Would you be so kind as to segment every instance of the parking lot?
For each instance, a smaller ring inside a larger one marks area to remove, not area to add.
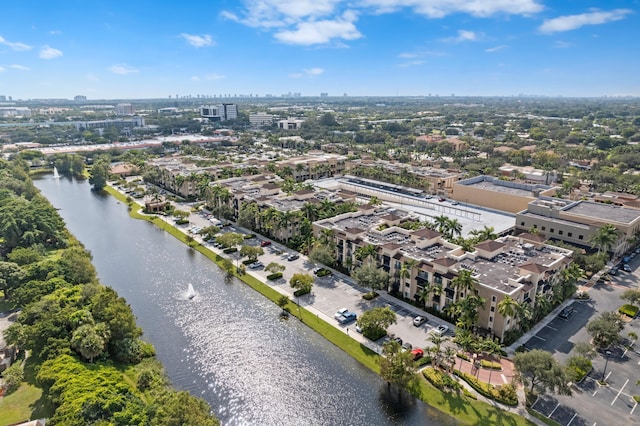
[[[636,385],[640,377],[640,355],[638,344],[628,348],[630,341],[625,339],[622,344],[609,348],[609,354],[605,351],[599,351],[593,360],[593,369],[582,382],[574,385],[572,396],[543,396],[532,407],[537,411],[563,425],[640,425],[640,410],[632,396],[640,394],[640,386]],[[566,361],[576,343],[590,341],[590,336],[585,328],[586,324],[602,312],[616,311],[624,302],[619,296],[627,289],[637,289],[640,282],[640,272],[638,268],[640,256],[630,261],[631,272],[620,271],[609,281],[597,284],[589,290],[590,299],[585,301],[575,300],[570,306],[574,311],[566,320],[557,316],[526,343],[526,349],[540,348],[549,351],[562,363]],[[626,338],[629,332],[634,332],[640,335],[640,320],[636,319],[626,323],[621,335]],[[607,385],[598,384],[603,378]]]

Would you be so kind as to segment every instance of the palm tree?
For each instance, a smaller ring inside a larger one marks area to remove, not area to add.
[[[403,262],[400,272],[400,278],[403,279],[410,278],[413,268],[419,263],[417,260],[409,258]]]
[[[441,345],[444,341],[445,339],[441,336],[436,334],[432,334],[429,336],[429,340],[434,344],[433,351],[434,356],[433,357],[434,365],[440,366],[439,365],[439,359],[441,351]]]
[[[514,299],[510,296],[506,295],[497,305],[498,312],[505,318],[512,317],[516,314],[517,309],[519,305],[518,301]]]
[[[375,258],[377,254],[377,247],[371,244],[365,245],[367,246],[360,247],[355,250],[355,258],[362,262],[369,258],[374,258],[374,261],[378,260]]]
[[[448,219],[448,232],[449,238],[452,238],[457,235],[457,236],[461,236],[463,227],[461,223],[456,219],[452,219]]]
[[[473,277],[471,270],[465,269],[461,269],[458,273],[458,275],[453,279],[451,283],[458,293],[457,295],[458,299],[462,293],[465,293],[474,289],[478,283],[477,279]]]
[[[604,224],[596,233],[592,234],[589,238],[590,243],[594,249],[598,249],[598,253],[606,252],[610,251],[615,244],[618,240],[619,236],[619,232],[615,226],[611,224]]]
[[[441,233],[446,235],[447,233],[448,235],[449,218],[444,215],[440,215],[436,217],[435,216],[434,221],[436,226],[436,230]]]
[[[485,338],[481,343],[481,347],[483,352],[487,354],[489,358],[493,358],[495,356],[499,362],[501,358],[502,348],[501,344],[495,340],[490,338]],[[488,383],[491,384],[491,379],[493,368],[489,369],[490,374]]]
[[[497,237],[494,227],[490,226],[484,225],[483,229],[470,231],[470,235],[474,236],[478,242],[489,240],[495,240]]]

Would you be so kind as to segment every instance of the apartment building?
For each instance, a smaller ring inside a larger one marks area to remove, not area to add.
[[[343,174],[346,169],[347,156],[335,154],[330,154],[319,152],[312,152],[308,155],[295,157],[277,163],[277,167],[291,175],[294,180],[298,182],[302,182],[309,179],[319,179],[325,177],[330,177]]]
[[[440,312],[466,295],[464,290],[457,289],[452,283],[461,270],[471,270],[477,283],[473,291],[486,300],[479,310],[478,326],[503,339],[505,333],[518,325],[515,317],[503,317],[498,311],[498,305],[507,295],[519,302],[534,305],[536,298],[548,296],[554,285],[560,284],[560,273],[571,261],[572,251],[544,244],[540,236],[525,234],[516,237],[508,236],[479,243],[473,252],[465,252],[462,248],[443,239],[440,233],[430,229],[410,230],[399,227],[404,221],[415,220],[414,214],[398,209],[386,207],[361,206],[359,212],[349,213],[313,223],[314,235],[319,236],[325,231],[333,231],[336,257],[340,264],[354,268],[362,263],[356,256],[356,249],[370,245],[377,247],[375,262],[391,275],[390,290],[396,291],[407,299],[420,300],[426,288],[425,306]],[[408,265],[412,265],[410,273],[405,277],[399,272]]]
[[[530,202],[525,209],[516,214],[516,232],[525,232],[533,228],[548,238],[562,241],[582,247],[590,247],[589,239],[605,224],[613,224],[619,232],[619,238],[612,248],[611,252],[614,256],[622,254],[628,250],[633,236],[640,231],[640,209],[584,200],[576,201],[547,197],[541,197]]]
[[[206,118],[212,121],[225,121],[235,119],[237,119],[238,115],[238,109],[236,104],[228,103],[224,103],[216,105],[209,105],[200,107],[200,114],[202,118]]]
[[[249,115],[249,119],[250,125],[253,128],[269,127],[273,125],[275,117],[273,114],[263,113],[255,113]]]

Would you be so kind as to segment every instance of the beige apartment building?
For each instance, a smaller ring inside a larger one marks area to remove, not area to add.
[[[555,194],[555,188],[539,184],[527,184],[501,180],[494,177],[482,175],[471,178],[458,181],[454,183],[451,198],[457,201],[515,214],[526,209],[530,202],[536,200],[540,196],[550,196]]]
[[[613,224],[619,232],[619,238],[612,248],[611,252],[614,256],[624,254],[630,247],[632,237],[640,231],[640,209],[589,201],[576,201],[547,197],[542,197],[529,203],[526,209],[516,214],[516,232],[524,232],[534,228],[548,239],[560,240],[572,244],[585,247],[590,247],[589,239],[605,224]]]
[[[543,244],[543,239],[536,235],[523,234],[516,237],[508,236],[478,244],[473,252],[465,252],[462,248],[443,239],[441,234],[430,229],[408,230],[399,226],[404,222],[415,220],[415,215],[402,210],[386,207],[362,206],[358,212],[348,213],[313,223],[314,234],[318,237],[325,231],[330,231],[334,234],[335,252],[338,263],[352,269],[361,265],[362,261],[356,259],[357,248],[372,245],[376,247],[375,262],[392,276],[389,290],[396,292],[406,299],[419,301],[426,289],[425,306],[440,312],[466,295],[463,290],[455,288],[453,282],[461,270],[471,270],[477,283],[475,290],[486,302],[478,311],[479,316],[477,325],[502,339],[507,331],[517,327],[516,317],[503,317],[498,311],[498,304],[508,295],[520,303],[529,304],[532,309],[538,297],[549,297],[554,286],[560,283],[561,272],[571,261],[572,251]],[[411,265],[408,277],[399,272]]]

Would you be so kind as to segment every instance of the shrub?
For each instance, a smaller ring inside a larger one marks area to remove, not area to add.
[[[634,395],[633,398],[637,403],[640,403],[640,395]]]
[[[243,260],[242,263],[244,265],[248,265],[256,262],[256,260],[252,259],[245,259],[247,260]]]
[[[501,403],[512,406],[516,406],[518,402],[516,391],[514,386],[510,384],[506,384],[498,388],[492,385],[480,381],[474,376],[470,374],[462,372],[458,370],[454,370],[454,373],[466,381],[472,388],[485,397],[493,399]]]
[[[20,363],[16,362],[6,369],[2,374],[4,382],[4,386],[8,394],[16,390],[20,385],[24,378],[24,373],[22,367]]]
[[[414,363],[417,368],[419,368],[426,365],[431,363],[431,357],[427,356],[423,356],[423,357],[415,361]]]
[[[319,271],[317,275],[319,277],[324,277],[332,274],[332,272],[331,271],[327,269],[322,269],[324,270]]]
[[[456,353],[456,357],[460,358],[466,361],[470,361],[470,359],[466,354],[462,353]]]
[[[293,292],[294,296],[295,297],[299,297],[304,295],[310,293],[310,289],[308,288],[301,288]]]
[[[369,301],[374,299],[380,295],[376,292],[369,292],[367,293],[366,293],[362,296],[363,298],[364,299]]]
[[[256,237],[256,234],[247,234],[249,235],[245,235],[242,237],[246,240],[251,239]]]
[[[618,310],[618,312],[627,316],[631,318],[635,318],[635,317],[638,313],[639,308],[636,306],[629,304],[623,304]]]
[[[481,367],[487,369],[498,370],[502,370],[501,364],[499,363],[489,361],[485,360],[481,360]]]
[[[363,331],[363,336],[373,341],[376,341],[382,338],[387,334],[385,330],[383,329],[376,329],[370,330],[368,329]]]
[[[581,382],[588,373],[592,368],[592,362],[587,358],[583,356],[573,356],[568,360],[566,368],[566,373],[568,377],[572,382],[577,383]]]
[[[447,374],[439,370],[432,368],[427,368],[423,370],[423,376],[435,387],[440,390],[444,390],[448,389],[457,390],[463,386],[455,380]]]
[[[276,280],[280,278],[282,278],[283,274],[282,272],[276,272],[267,276],[267,279],[270,280]]]
[[[179,219],[175,221],[176,225],[181,225],[188,224],[189,222],[189,220],[187,219]]]
[[[237,251],[237,248],[235,247],[228,247],[223,250],[223,253],[228,254],[233,253]]]

